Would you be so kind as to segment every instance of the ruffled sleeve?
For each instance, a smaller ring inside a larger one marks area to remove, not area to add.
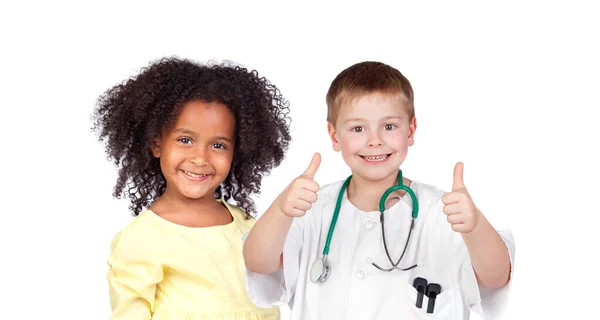
[[[107,276],[109,286],[110,302],[112,310],[111,320],[124,320],[129,319],[134,320],[151,319],[154,306],[156,286],[163,278],[162,267],[151,260],[151,252],[143,247],[143,235],[137,234],[130,229],[125,229],[115,236],[111,244],[111,252],[108,259],[109,270]]]

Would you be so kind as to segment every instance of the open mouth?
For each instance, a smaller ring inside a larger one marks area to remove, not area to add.
[[[384,154],[382,155],[362,156],[361,157],[368,162],[381,162],[386,160],[392,154]]]

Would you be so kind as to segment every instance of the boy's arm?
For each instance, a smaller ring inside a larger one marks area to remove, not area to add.
[[[303,216],[317,199],[317,192],[320,186],[313,180],[320,163],[320,155],[316,152],[307,170],[297,178],[293,180],[290,184],[275,200],[265,213],[258,219],[246,238],[243,248],[243,254],[247,268],[255,273],[270,274],[282,268],[282,254],[285,240],[294,218]]]
[[[504,286],[509,280],[511,268],[508,250],[503,240],[481,212],[477,209],[478,221],[474,229],[470,232],[461,234],[465,242],[478,283],[483,286],[492,289]]]
[[[286,237],[294,218],[285,215],[279,206],[280,195],[271,205],[265,213],[258,219],[245,240],[243,248],[243,254],[247,268],[255,273],[268,274],[275,272],[282,267],[281,257]]]
[[[467,247],[473,268],[478,282],[481,286],[489,288],[498,288],[503,286],[509,281],[510,273],[510,260],[508,250],[503,240],[481,212],[475,205],[466,188],[463,181],[463,164],[459,162],[455,165],[452,191],[444,195],[442,199],[444,204],[443,210],[454,231],[460,232]]]

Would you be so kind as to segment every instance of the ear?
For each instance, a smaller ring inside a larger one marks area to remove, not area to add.
[[[414,118],[410,121],[409,129],[408,144],[408,146],[412,146],[414,143],[414,138],[417,126],[417,124],[416,117],[412,117]]]
[[[334,125],[329,122],[328,121],[327,127],[330,138],[332,142],[332,146],[334,150],[335,151],[339,152],[341,150],[339,144],[338,138],[337,137],[337,133]]]
[[[153,140],[151,148],[152,153],[155,158],[160,158],[161,152],[161,142],[160,137],[157,137]]]

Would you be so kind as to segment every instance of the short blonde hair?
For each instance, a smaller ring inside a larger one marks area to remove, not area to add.
[[[396,69],[381,62],[365,61],[353,65],[347,68],[337,75],[331,84],[326,97],[326,101],[328,108],[327,121],[335,125],[341,105],[352,101],[357,98],[373,93],[379,93],[393,95],[401,95],[406,101],[406,107],[410,122],[414,117],[414,96],[412,87],[408,79]]]

